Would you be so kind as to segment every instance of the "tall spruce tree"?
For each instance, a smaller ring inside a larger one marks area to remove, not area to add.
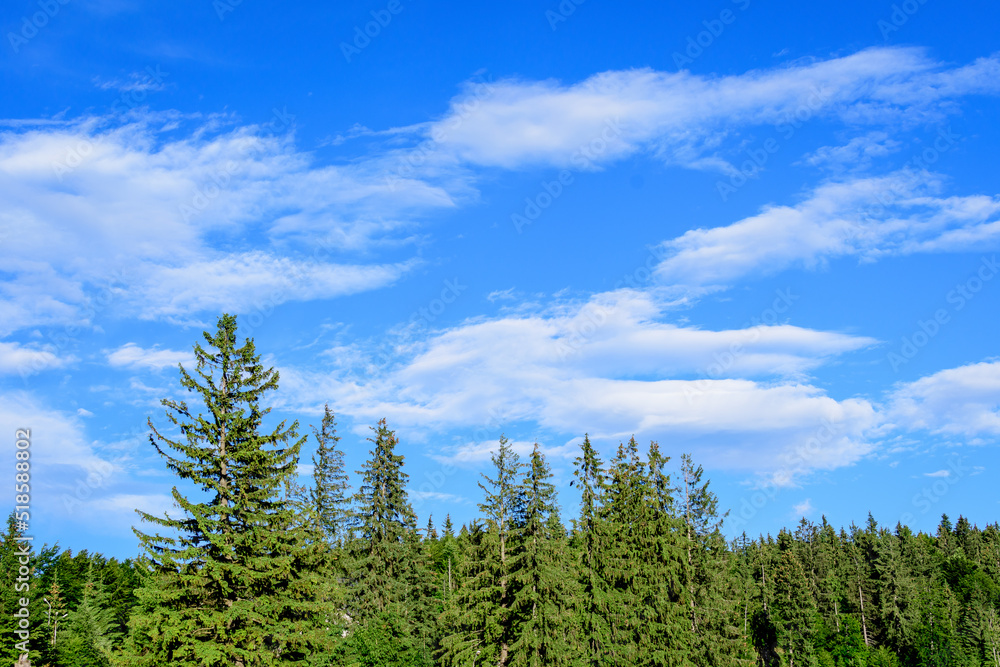
[[[690,626],[690,612],[686,596],[684,550],[679,538],[680,526],[674,515],[674,504],[669,477],[663,470],[666,460],[654,442],[650,447],[648,465],[640,459],[637,444],[633,438],[620,446],[610,465],[602,514],[616,540],[613,553],[607,557],[606,578],[609,588],[609,610],[610,640],[604,664],[615,665],[690,665],[692,640]]]
[[[607,529],[600,505],[601,499],[605,494],[605,472],[600,457],[589,440],[589,435],[585,435],[580,454],[575,460],[575,482],[581,491],[580,515],[574,529],[573,542],[580,594],[576,608],[576,630],[579,638],[583,664],[595,667],[604,664],[604,657],[610,637],[610,627],[608,622],[609,604],[609,594],[605,576],[605,560],[613,540]]]
[[[522,523],[511,565],[512,606],[511,613],[515,638],[510,648],[508,663],[514,667],[532,667],[570,665],[573,657],[568,639],[569,605],[573,593],[564,539],[559,521],[555,487],[551,481],[551,471],[536,443],[532,452],[523,486]]]
[[[119,644],[120,637],[109,595],[103,582],[95,572],[94,561],[92,561],[80,603],[67,615],[65,633],[57,650],[61,663],[78,667],[105,667],[111,664],[112,649]]]
[[[336,423],[334,414],[327,403],[324,407],[324,415],[319,429],[312,429],[317,443],[317,449],[313,457],[314,471],[314,485],[310,492],[310,497],[317,524],[330,545],[342,545],[346,543],[351,519],[349,511],[350,496],[348,492],[350,488],[349,479],[345,469],[344,453],[338,446],[340,438],[336,433]]]
[[[697,664],[734,665],[750,661],[749,645],[745,640],[745,599],[740,599],[741,577],[731,569],[725,540],[720,531],[725,514],[719,515],[717,497],[709,488],[710,481],[704,479],[704,467],[695,464],[689,453],[681,456],[681,473],[676,493],[678,504],[677,510],[683,531],[681,536],[685,552],[687,598],[690,610],[690,624],[693,642],[693,659]]]
[[[263,419],[271,410],[260,405],[265,393],[277,389],[278,373],[262,365],[251,338],[238,348],[236,317],[223,314],[214,334],[203,333],[208,349],[195,344],[195,375],[180,367],[181,387],[199,396],[208,413],[195,415],[185,401],[163,400],[168,420],[181,437],[174,439],[149,422],[150,442],[176,476],[196,489],[186,496],[175,485],[171,494],[182,515],[159,517],[137,510],[142,520],[167,532],[150,534],[135,530],[144,549],[148,573],[138,594],[139,606],[130,623],[130,635],[123,652],[125,664],[139,666],[216,667],[271,665],[300,661],[326,647],[330,633],[314,595],[317,586],[315,545],[309,543],[291,508],[279,496],[284,481],[294,473],[303,439],[297,438],[297,422],[286,428],[284,420],[269,432],[263,432]]]
[[[501,436],[498,449],[491,455],[496,477],[485,475],[479,485],[484,493],[484,502],[478,505],[484,516],[484,525],[475,522],[469,534],[469,548],[463,559],[462,588],[453,596],[448,621],[447,635],[443,641],[443,660],[450,665],[466,664],[474,660],[496,664],[502,667],[507,664],[511,645],[515,639],[513,623],[513,583],[511,577],[511,563],[523,516],[524,496],[521,475],[524,465],[505,436]]]
[[[432,597],[434,582],[429,560],[422,549],[416,525],[416,516],[409,501],[406,486],[408,475],[402,471],[404,457],[394,452],[399,440],[383,418],[373,430],[376,437],[368,439],[373,445],[369,459],[358,473],[363,477],[358,491],[354,496],[356,535],[350,542],[352,576],[350,580],[352,631],[355,653],[352,659],[362,659],[367,653],[367,638],[380,637],[391,645],[391,652],[398,656],[392,664],[420,664],[429,661],[433,648],[434,622]]]

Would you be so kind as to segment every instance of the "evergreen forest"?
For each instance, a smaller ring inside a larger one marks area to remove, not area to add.
[[[194,348],[196,366],[180,369],[180,382],[192,401],[163,399],[164,414],[150,417],[150,443],[174,478],[175,509],[163,517],[139,512],[136,531],[141,554],[121,562],[87,550],[76,553],[47,545],[32,548],[26,586],[18,590],[19,531],[12,513],[0,544],[3,604],[0,665],[15,665],[27,647],[30,665],[76,667],[260,667],[271,665],[585,667],[1000,667],[1000,525],[976,526],[943,515],[935,534],[914,533],[906,525],[882,526],[870,514],[862,526],[837,527],[802,520],[794,529],[728,541],[723,532],[725,518],[702,467],[684,453],[675,460],[655,442],[643,447],[633,437],[604,459],[585,437],[575,460],[573,485],[580,498],[578,512],[568,517],[561,510],[549,464],[539,448],[520,456],[502,435],[482,480],[477,519],[456,527],[450,517],[417,517],[408,496],[408,477],[396,434],[384,419],[372,427],[366,463],[356,472],[347,471],[332,409],[313,428],[285,422],[266,428],[268,395],[278,387],[278,372],[264,366],[251,338],[239,344],[236,318],[225,314]],[[301,486],[296,472],[302,447],[312,438],[312,484]],[[17,612],[20,597],[30,598],[30,640],[19,645]]]

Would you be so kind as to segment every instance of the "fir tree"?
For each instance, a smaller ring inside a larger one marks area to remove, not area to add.
[[[60,660],[65,664],[77,667],[106,667],[111,664],[112,650],[120,644],[120,633],[108,593],[104,584],[95,574],[93,560],[81,601],[75,609],[68,614],[65,626],[65,635],[57,650]]]
[[[222,315],[215,334],[203,334],[209,350],[195,344],[196,377],[180,366],[181,386],[199,396],[208,414],[194,415],[186,402],[163,399],[169,421],[182,438],[172,439],[150,422],[150,441],[171,472],[201,492],[188,498],[175,486],[171,494],[183,515],[158,517],[138,510],[142,520],[167,531],[167,535],[136,532],[144,549],[147,572],[123,655],[128,665],[171,665],[197,667],[270,665],[301,660],[326,646],[328,633],[314,595],[318,585],[316,545],[310,545],[293,512],[279,497],[285,479],[294,474],[302,439],[297,439],[297,422],[286,428],[284,420],[270,432],[262,432],[263,419],[271,410],[260,405],[264,393],[277,389],[278,372],[263,368],[251,338],[238,348],[236,317]]]
[[[539,667],[543,665],[569,665],[572,657],[567,640],[568,605],[572,592],[562,536],[555,533],[559,526],[555,487],[551,482],[551,472],[536,443],[533,450],[523,486],[522,524],[518,532],[517,549],[511,563],[512,606],[511,611],[514,640],[510,648],[509,664],[515,667]]]
[[[334,414],[327,403],[324,407],[324,415],[319,429],[312,429],[317,443],[317,449],[313,457],[314,471],[314,485],[310,493],[313,510],[316,516],[316,520],[327,541],[332,545],[343,545],[347,541],[350,522],[350,514],[348,510],[350,498],[348,493],[350,486],[344,463],[344,452],[337,447],[341,437],[336,435],[336,423]]]
[[[603,465],[596,451],[589,440],[589,436],[585,434],[580,455],[575,460],[575,482],[579,487],[581,495],[580,514],[573,537],[579,582],[580,597],[576,608],[578,633],[581,644],[583,664],[597,667],[602,664],[606,645],[610,641],[607,617],[609,595],[604,576],[606,550],[612,542],[608,534],[599,503],[605,492],[605,479]]]
[[[433,580],[429,565],[420,543],[416,527],[416,517],[409,502],[406,487],[408,475],[402,471],[404,458],[394,452],[399,440],[382,419],[374,429],[375,437],[369,439],[373,444],[369,459],[358,473],[363,477],[354,499],[357,521],[357,537],[351,540],[353,578],[350,583],[352,616],[366,632],[375,632],[375,628],[398,643],[395,650],[401,654],[413,651],[427,661],[433,646],[434,623],[431,596]]]
[[[448,635],[443,642],[445,659],[448,664],[461,665],[481,654],[481,660],[494,663],[502,667],[507,664],[511,644],[515,639],[512,614],[513,594],[511,575],[511,558],[523,516],[524,500],[521,473],[524,466],[505,436],[500,437],[498,450],[491,455],[496,477],[482,476],[484,481],[479,484],[484,493],[484,502],[478,506],[484,515],[485,527],[475,523],[469,535],[469,550],[464,559],[466,566],[462,573],[462,587],[456,595],[448,619]]]

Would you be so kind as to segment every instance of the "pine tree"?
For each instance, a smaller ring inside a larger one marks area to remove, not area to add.
[[[555,488],[551,481],[551,471],[536,443],[533,450],[523,486],[523,518],[517,537],[517,547],[511,563],[512,608],[511,613],[514,640],[510,648],[509,664],[515,667],[539,667],[543,665],[569,665],[572,658],[567,639],[567,626],[570,613],[569,602],[573,594],[563,544],[558,516]]]
[[[222,315],[215,334],[203,333],[209,350],[195,344],[196,378],[180,366],[181,386],[201,398],[208,415],[193,415],[186,402],[163,399],[168,420],[182,438],[173,440],[149,421],[150,442],[172,472],[201,492],[188,498],[175,485],[172,495],[183,517],[157,517],[138,510],[142,520],[167,531],[167,536],[135,530],[145,551],[144,563],[148,573],[138,594],[140,604],[130,623],[130,637],[124,649],[124,660],[129,665],[228,666],[245,667],[295,662],[327,646],[329,634],[314,594],[320,584],[316,571],[320,552],[307,538],[292,509],[281,501],[280,494],[285,479],[294,474],[303,438],[297,438],[297,422],[286,428],[284,420],[268,433],[262,433],[263,419],[271,410],[260,406],[265,393],[277,389],[278,372],[263,367],[251,338],[238,348],[236,317]]]
[[[813,654],[813,646],[812,641],[815,630],[816,606],[803,566],[795,550],[794,540],[788,530],[782,530],[778,539],[778,559],[774,576],[774,601],[770,612],[778,634],[778,646],[786,657],[789,667],[810,665]]]
[[[501,667],[507,664],[511,645],[515,639],[513,624],[513,583],[511,579],[511,561],[517,535],[522,522],[524,503],[521,473],[524,466],[505,436],[501,436],[498,449],[490,456],[496,473],[494,479],[483,473],[480,485],[485,497],[479,508],[484,515],[485,526],[475,523],[469,534],[469,550],[463,560],[467,566],[462,573],[462,588],[456,593],[447,621],[448,633],[443,642],[443,657],[447,664],[464,664],[479,656],[479,661],[495,663]]]
[[[605,648],[610,640],[610,628],[607,618],[609,611],[609,595],[604,573],[606,552],[613,540],[609,537],[599,503],[605,492],[605,475],[602,462],[589,440],[589,435],[585,435],[580,454],[575,460],[575,477],[581,493],[580,514],[573,536],[574,550],[579,576],[579,602],[576,609],[577,621],[583,664],[595,667],[604,664]]]
[[[382,636],[393,642],[393,651],[409,660],[428,660],[433,647],[434,623],[432,608],[433,577],[416,529],[416,517],[409,502],[406,487],[408,475],[402,471],[404,457],[395,453],[397,439],[383,418],[373,430],[376,436],[368,440],[374,444],[369,459],[358,473],[362,476],[360,488],[354,497],[358,534],[350,541],[352,577],[350,584],[351,600],[351,616],[357,626],[355,643],[367,636]]]
[[[336,423],[334,414],[327,403],[324,407],[324,415],[319,429],[312,429],[317,443],[317,449],[313,457],[314,471],[314,486],[311,490],[310,495],[317,522],[327,541],[332,545],[342,545],[347,542],[350,523],[349,503],[350,498],[348,493],[350,486],[344,463],[344,452],[338,448],[340,437],[336,435]]]
[[[650,445],[648,466],[639,457],[637,444],[633,438],[620,446],[610,466],[602,515],[615,539],[614,553],[608,557],[605,578],[609,586],[609,607],[610,641],[604,664],[617,665],[690,665],[691,647],[690,608],[686,597],[684,551],[678,536],[680,525],[674,515],[674,503],[669,478],[662,470],[667,459],[661,455],[655,443]]]
[[[112,649],[118,646],[121,634],[117,624],[109,595],[103,582],[96,576],[93,560],[81,601],[77,607],[68,614],[65,625],[65,635],[59,644],[57,652],[61,661],[65,664],[77,667],[106,667],[111,664]]]
[[[505,629],[498,611],[498,590],[496,583],[499,577],[497,557],[498,545],[496,534],[479,521],[474,521],[470,526],[462,525],[457,541],[463,551],[457,577],[458,586],[446,604],[442,620],[444,633],[439,654],[440,663],[453,667],[462,667],[471,663],[497,665],[500,643]]]
[[[745,640],[744,623],[737,624],[737,610],[739,603],[736,593],[740,588],[738,575],[730,569],[729,556],[721,529],[725,514],[719,516],[717,496],[709,490],[710,481],[703,480],[704,472],[702,465],[696,466],[688,453],[681,456],[681,470],[680,485],[674,490],[678,498],[686,565],[685,578],[690,615],[694,660],[697,664],[730,665],[744,663],[750,660],[749,645]]]

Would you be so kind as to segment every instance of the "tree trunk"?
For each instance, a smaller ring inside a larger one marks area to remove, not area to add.
[[[861,615],[863,634],[866,648],[870,646],[867,631],[865,617],[864,613],[863,594],[861,587],[859,583],[859,594]]]

